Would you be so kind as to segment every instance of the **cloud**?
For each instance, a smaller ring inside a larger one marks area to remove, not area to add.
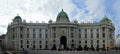
[[[28,22],[32,21],[34,22],[38,21],[41,22],[43,21],[48,22],[50,18],[51,19],[54,21],[56,20],[57,14],[62,10],[60,9],[64,9],[64,11],[68,14],[69,18],[71,21],[76,19],[80,22],[86,22],[90,21],[91,22],[95,21],[99,22],[104,16],[105,15],[107,15],[113,22],[115,26],[116,30],[116,34],[120,33],[120,23],[118,23],[120,20],[120,7],[117,5],[120,5],[119,0],[110,0],[112,1],[106,0],[93,0],[95,1],[91,0],[11,0],[13,1],[9,0],[0,0],[0,26],[1,24],[0,29],[0,33],[6,33],[7,29],[7,25],[13,21],[11,20],[15,18],[14,17],[18,14],[23,18],[21,19],[25,19]],[[117,26],[116,24],[117,22]]]
[[[70,14],[70,13],[74,7],[74,6],[71,1],[67,0],[63,1],[59,0],[11,0],[13,1],[9,0],[0,0],[1,1],[0,4],[1,8],[0,6],[0,13],[1,11],[0,15],[0,19],[1,19],[0,23],[1,23],[0,25],[8,26],[7,25],[13,21],[11,20],[15,18],[14,17],[18,14],[20,15],[22,19],[24,19],[28,22],[32,21],[34,22],[38,21],[41,22],[43,21],[48,22],[50,18],[51,19],[54,21],[56,20],[57,14],[62,10],[60,9],[64,9],[64,11],[68,13],[69,16]],[[1,32],[0,30],[1,33],[5,33],[7,29],[7,27],[4,31],[2,28],[4,27],[1,26],[0,28]],[[71,16],[70,17],[71,19]]]
[[[101,4],[102,1],[98,0],[93,1],[89,0],[72,0],[73,2],[77,7],[73,10],[76,10],[74,11],[76,15],[73,16],[73,18],[77,18],[79,21],[80,22],[84,21],[85,22],[89,22],[87,21],[91,22],[96,21],[97,18],[97,22],[99,20],[100,22],[100,20],[103,16],[104,15],[100,13],[103,13],[103,8]]]

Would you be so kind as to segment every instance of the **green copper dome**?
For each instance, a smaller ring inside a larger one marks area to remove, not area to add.
[[[61,17],[66,18],[68,18],[67,14],[63,11],[63,8],[62,11],[58,14],[57,18]]]
[[[62,8],[62,11],[58,13],[56,21],[59,22],[64,21],[65,22],[69,22],[69,18],[67,14],[67,13],[64,12]]]
[[[21,19],[21,17],[19,16],[17,16],[13,19]]]
[[[101,21],[102,22],[111,22],[111,20],[105,15]]]
[[[20,16],[18,14],[16,17],[15,15],[13,22],[16,23],[17,22],[18,23],[22,22],[22,20]]]

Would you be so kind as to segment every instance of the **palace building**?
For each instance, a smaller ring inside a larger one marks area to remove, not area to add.
[[[70,49],[87,48],[102,48],[106,49],[106,48],[110,49],[110,48],[114,47],[114,31],[115,29],[113,24],[111,20],[106,16],[103,17],[103,19],[101,19],[99,23],[78,23],[77,19],[76,21],[75,19],[74,22],[70,22],[69,18],[67,14],[64,10],[61,10],[58,14],[56,18],[56,21],[54,22],[51,20],[48,21],[48,23],[29,23],[24,21],[26,20],[22,20],[22,19],[18,14],[15,18],[14,16],[13,22],[10,23],[7,28],[6,38],[6,46],[8,49],[15,50],[46,50],[44,49],[48,50],[52,49],[53,50],[66,49]]]

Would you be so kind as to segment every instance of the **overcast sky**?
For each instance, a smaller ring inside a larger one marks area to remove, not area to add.
[[[107,15],[108,18],[112,20],[113,24],[114,24],[116,29],[115,30],[115,34],[116,36],[119,32],[120,34],[120,5],[119,7],[120,3],[120,0],[0,0],[0,34],[4,34],[6,33],[8,24],[13,20],[11,19],[15,19],[13,18],[18,14],[23,18],[21,19],[25,19],[28,22],[32,21],[34,22],[38,21],[40,22],[45,21],[47,23],[49,19],[52,19],[54,22],[56,19],[57,14],[62,10],[60,9],[64,9],[64,10],[68,15],[70,19],[70,21],[77,19],[80,22],[89,22],[87,21],[94,22],[94,21],[98,22],[105,16],[103,15]]]

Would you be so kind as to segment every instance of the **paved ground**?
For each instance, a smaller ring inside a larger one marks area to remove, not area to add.
[[[32,51],[34,50],[30,51],[29,50],[28,54],[120,54],[120,51],[55,51],[47,50],[45,51],[46,50],[41,50],[37,51],[39,50],[35,51],[36,50]]]

